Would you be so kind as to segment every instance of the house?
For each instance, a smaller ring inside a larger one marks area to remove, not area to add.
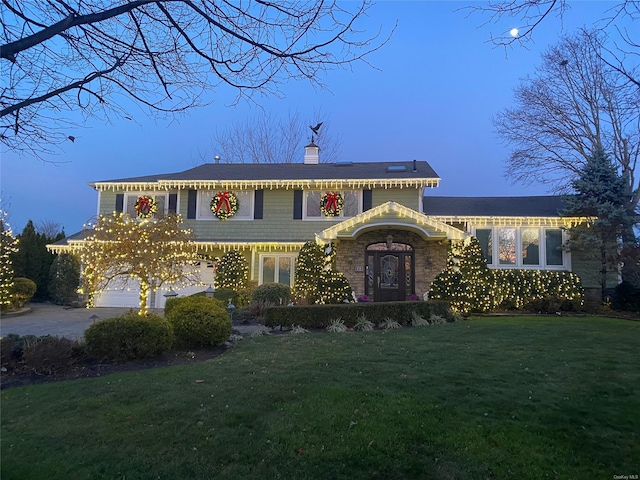
[[[182,172],[93,182],[89,184],[98,192],[98,215],[124,211],[136,217],[136,203],[143,197],[152,198],[157,208],[155,215],[182,214],[185,227],[193,231],[200,252],[212,258],[233,250],[241,251],[250,264],[250,278],[258,283],[277,282],[293,285],[297,254],[305,242],[312,240],[332,245],[336,252],[336,268],[346,275],[356,295],[366,294],[375,301],[404,300],[415,294],[422,298],[427,293],[434,278],[445,266],[450,242],[462,240],[472,235],[478,239],[491,268],[551,269],[573,271],[592,283],[585,286],[598,288],[589,259],[561,248],[567,237],[566,229],[580,220],[558,216],[562,203],[561,197],[495,197],[483,198],[434,196],[433,192],[441,180],[427,161],[319,163],[319,147],[312,143],[305,148],[304,164],[205,164]],[[124,283],[96,297],[97,306],[137,306],[137,286]],[[215,266],[207,261],[199,264],[201,284],[175,289],[180,294],[196,293],[214,282]],[[82,242],[82,234],[77,234],[51,246],[52,250],[62,251]],[[161,308],[164,304],[163,290],[150,297],[150,308]]]

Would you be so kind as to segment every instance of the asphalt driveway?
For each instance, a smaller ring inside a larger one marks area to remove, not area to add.
[[[38,336],[47,335],[62,336],[72,339],[78,339],[83,337],[84,331],[95,321],[91,318],[94,314],[100,319],[112,318],[130,312],[131,308],[69,308],[51,304],[32,303],[27,305],[32,311],[23,314],[15,315],[3,315],[0,319],[0,336],[5,336],[10,333],[18,334],[23,336],[29,334]]]

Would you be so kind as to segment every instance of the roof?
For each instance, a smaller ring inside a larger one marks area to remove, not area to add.
[[[529,196],[507,197],[459,197],[425,196],[423,200],[423,210],[425,214],[433,216],[482,217],[560,217],[559,213],[565,206],[563,196]]]
[[[181,172],[133,177],[99,181],[88,183],[95,188],[112,188],[118,184],[144,184],[183,188],[190,184],[204,185],[208,182],[222,183],[279,183],[289,185],[297,185],[303,182],[322,183],[334,182],[343,184],[356,183],[382,183],[386,182],[420,186],[437,186],[440,178],[427,161],[403,161],[401,162],[348,162],[309,164],[298,163],[278,164],[234,164],[226,163],[201,165]]]

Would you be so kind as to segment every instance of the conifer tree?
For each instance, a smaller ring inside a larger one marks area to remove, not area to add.
[[[322,247],[315,242],[310,241],[304,244],[299,253],[295,270],[295,277],[293,293],[295,298],[300,299],[305,299],[306,302],[311,304],[315,303],[318,297],[318,286],[325,262],[324,253]]]
[[[17,239],[13,237],[13,234],[10,226],[6,220],[6,213],[0,210],[0,311],[6,310],[12,303],[11,298],[14,275],[12,260],[12,256],[17,250]]]
[[[80,278],[81,268],[79,260],[73,254],[61,253],[54,260],[51,266],[49,286],[51,296],[54,302],[61,305],[68,305],[78,298],[77,291],[80,284]]]
[[[214,283],[216,288],[228,288],[238,292],[248,286],[248,277],[249,267],[248,262],[242,253],[236,250],[225,253],[218,264]]]
[[[570,240],[566,243],[567,248],[593,252],[600,265],[600,280],[602,299],[606,296],[608,273],[617,271],[621,261],[622,234],[633,227],[635,219],[629,212],[627,206],[627,181],[618,174],[615,166],[601,146],[597,146],[577,178],[572,181],[572,187],[576,194],[565,198],[565,210],[559,213],[564,216],[587,216],[589,221],[570,229]]]

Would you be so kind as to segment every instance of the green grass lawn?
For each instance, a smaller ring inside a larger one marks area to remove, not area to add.
[[[254,478],[311,479],[456,479],[610,479],[617,475],[640,475],[640,323],[613,318],[484,318],[445,325],[366,333],[283,335],[245,340],[217,359],[198,364],[118,374],[97,378],[10,389],[2,392],[1,479],[250,479]]]

